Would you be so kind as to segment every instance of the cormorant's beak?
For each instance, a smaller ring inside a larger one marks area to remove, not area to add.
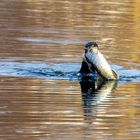
[[[93,45],[87,48],[86,47],[84,48],[85,52],[92,50],[98,50],[98,46],[95,46]]]
[[[96,50],[98,50],[98,46],[96,46],[92,45],[91,48],[91,49]]]
[[[98,51],[98,45],[96,43],[92,43],[92,44],[87,45],[89,44],[87,44],[84,49],[85,51],[85,53],[92,51],[92,50],[97,51]]]

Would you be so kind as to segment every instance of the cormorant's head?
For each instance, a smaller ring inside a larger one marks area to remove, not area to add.
[[[85,46],[85,51],[93,49],[98,49],[98,44],[95,42],[88,42]]]

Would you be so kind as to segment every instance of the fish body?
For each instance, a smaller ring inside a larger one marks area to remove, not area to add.
[[[118,76],[116,77],[115,71],[111,69],[111,68],[107,61],[103,55],[104,54],[101,54],[98,50],[94,51],[93,49],[85,53],[85,58],[88,64],[89,65],[93,66],[99,75],[104,79],[109,80],[113,80],[118,79]]]
[[[105,58],[102,53],[99,52],[97,43],[95,42],[91,42],[87,43],[85,47],[85,51],[83,59],[84,63],[86,63],[89,68],[89,70],[91,66],[93,71],[94,68],[95,70],[102,79],[107,80],[118,80],[119,78],[118,74],[113,70],[112,70],[110,66]]]

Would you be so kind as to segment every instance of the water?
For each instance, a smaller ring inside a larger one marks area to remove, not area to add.
[[[140,4],[139,0],[127,0],[121,1],[111,0],[94,0],[90,1],[70,0],[65,1],[57,0],[40,0],[36,1],[28,0],[1,0],[0,6],[0,71],[0,139],[5,140],[25,139],[34,140],[125,140],[140,140],[140,115],[139,111],[140,101],[139,91],[140,81],[140,53],[139,49],[140,45],[140,12],[139,8]],[[94,79],[94,74],[87,77],[81,77],[78,73],[82,59],[83,48],[84,44],[89,41],[97,41],[100,47],[100,51],[106,56],[111,65],[120,75],[120,80],[117,82],[101,82]]]

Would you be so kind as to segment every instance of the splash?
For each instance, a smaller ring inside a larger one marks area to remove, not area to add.
[[[29,63],[11,62],[0,62],[0,76],[6,76],[25,77],[41,78],[46,79],[57,79],[70,80],[74,80],[78,81],[82,75],[77,72],[80,70],[81,65],[79,64],[56,64],[50,65],[43,63],[39,63],[35,62]],[[121,82],[129,82],[127,81],[134,82],[139,82],[140,80],[140,70],[134,69],[125,69],[124,67],[117,65],[111,65],[111,67],[117,71],[119,73]],[[90,74],[86,76],[88,76],[96,78],[94,74]]]

